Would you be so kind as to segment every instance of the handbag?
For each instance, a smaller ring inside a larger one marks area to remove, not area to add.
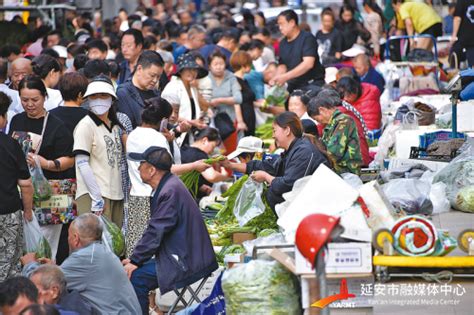
[[[228,114],[224,112],[219,112],[221,113],[216,114],[214,118],[214,123],[216,127],[219,131],[222,141],[223,140],[227,139],[230,135],[236,131],[235,127],[233,122]]]

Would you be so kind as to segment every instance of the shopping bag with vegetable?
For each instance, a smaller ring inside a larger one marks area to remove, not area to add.
[[[36,252],[36,258],[46,258],[51,259],[52,253],[49,243],[42,233],[37,219],[34,214],[32,221],[24,220],[24,224],[23,228],[24,232],[24,249],[26,253]]]
[[[39,159],[37,155],[34,156],[35,164],[30,170],[31,175],[33,184],[34,191],[33,198],[35,202],[44,201],[50,199],[52,194],[52,190],[50,185],[48,181],[45,177],[42,171],[40,164]]]
[[[261,196],[264,188],[263,183],[256,183],[253,179],[249,178],[244,184],[237,197],[235,205],[233,212],[240,226],[244,226],[248,222],[254,218],[262,214],[265,210],[265,206],[262,200]]]
[[[279,106],[284,107],[285,103],[288,98],[289,94],[285,86],[281,86],[275,85],[269,89],[268,95],[265,98],[262,107],[265,108],[271,105],[272,106]]]
[[[239,265],[235,267],[225,271],[222,277],[222,288],[225,296],[226,310],[226,314],[301,314],[299,298],[299,290],[298,282],[295,276],[288,271],[279,263],[275,261],[253,260],[248,263]]]
[[[435,176],[432,183],[443,182],[446,186],[446,190],[447,196],[453,208],[462,211],[474,213],[474,139],[468,139],[460,149],[461,154],[453,160]]]
[[[116,224],[111,221],[105,216],[101,215],[99,218],[102,223],[103,227],[102,240],[103,243],[109,251],[120,257],[123,255],[125,247],[125,242],[124,237],[121,231]]]

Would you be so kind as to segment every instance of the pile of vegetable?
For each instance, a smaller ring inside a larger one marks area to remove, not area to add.
[[[239,314],[301,314],[299,299],[299,289],[298,282],[295,276],[288,271],[279,263],[275,261],[253,260],[248,263],[239,265],[225,271],[222,277],[222,287],[226,301],[226,313],[230,315]]]
[[[262,124],[256,128],[255,133],[258,138],[263,139],[271,139],[273,135],[273,122],[271,121],[267,121],[266,123]]]
[[[196,198],[198,194],[199,188],[199,178],[201,174],[198,171],[195,170],[188,172],[180,176],[180,178],[186,187],[190,192],[192,194],[193,198]],[[215,157],[214,157],[204,160],[205,163],[211,165],[225,160],[226,158],[224,156],[220,155]]]
[[[235,233],[253,233],[257,235],[267,229],[275,230],[279,229],[276,222],[277,218],[272,209],[268,205],[265,198],[265,189],[262,195],[262,199],[265,205],[265,209],[264,213],[252,219],[242,227],[238,223],[234,215],[233,211],[237,197],[243,185],[248,180],[248,175],[244,175],[231,186],[222,196],[228,198],[222,209],[217,214],[214,220],[207,220],[208,231],[210,235],[213,246],[228,246],[232,245],[232,235]]]
[[[228,246],[224,246],[217,254],[216,252],[216,257],[219,264],[223,265],[225,256],[229,254],[240,254],[245,253],[245,250],[243,246],[241,245],[232,245]]]
[[[103,234],[102,238],[108,248],[119,257],[123,255],[125,248],[125,240],[123,234],[118,226],[103,215],[101,215],[100,218],[103,225]]]

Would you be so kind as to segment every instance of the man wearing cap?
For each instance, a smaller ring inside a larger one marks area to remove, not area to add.
[[[135,72],[133,74],[132,79],[120,85],[117,90],[118,102],[118,107],[119,111],[127,115],[132,123],[133,128],[135,128],[141,124],[141,115],[144,108],[144,101],[161,95],[156,88],[159,79],[163,72],[164,62],[160,55],[154,51],[144,51],[138,59]]]
[[[148,226],[129,259],[123,260],[124,268],[131,280],[140,303],[143,314],[148,314],[148,292],[159,287],[162,295],[176,288],[181,288],[191,284],[211,274],[218,267],[210,238],[198,207],[194,199],[179,178],[170,173],[172,158],[166,149],[158,147],[151,147],[142,153],[129,153],[128,158],[140,162],[139,170],[142,181],[152,187],[151,215]]]

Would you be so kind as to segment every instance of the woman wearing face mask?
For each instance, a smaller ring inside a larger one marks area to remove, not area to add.
[[[58,83],[62,72],[62,68],[59,62],[54,58],[48,55],[43,54],[36,57],[32,60],[32,67],[33,73],[39,76],[42,80],[47,89],[48,96],[45,102],[44,106],[47,111],[49,111],[59,106],[63,101],[62,95],[59,90],[54,89]]]
[[[27,157],[27,161],[30,167],[35,166],[36,158],[47,180],[68,179],[74,178],[74,160],[72,152],[73,146],[73,138],[66,125],[59,119],[45,110],[44,105],[47,94],[46,88],[41,78],[35,75],[31,75],[24,78],[19,85],[19,93],[21,102],[25,111],[13,117],[10,127],[9,133],[13,138],[18,140],[23,147],[23,150],[28,152]],[[62,225],[57,223],[56,225],[44,225],[43,229],[50,244],[52,249],[53,259],[60,263],[67,257],[68,253],[67,240],[67,236],[60,238]],[[26,146],[27,139],[31,139],[31,145]]]
[[[121,228],[123,219],[123,199],[122,182],[120,164],[122,149],[120,134],[121,125],[111,104],[116,100],[115,90],[109,78],[105,76],[96,76],[89,84],[84,97],[88,99],[90,108],[88,115],[81,120],[74,131],[74,154],[76,158],[77,189],[76,198],[78,213],[82,214],[91,211],[98,215],[104,213]]]
[[[258,182],[266,182],[269,186],[266,196],[269,205],[274,211],[275,205],[284,201],[282,195],[287,192],[291,191],[296,180],[313,173],[322,163],[328,165],[328,161],[321,151],[316,148],[307,138],[303,137],[303,128],[297,114],[290,112],[284,112],[276,117],[273,124],[273,137],[277,146],[285,150],[277,160],[272,162],[254,160],[247,163],[232,163],[227,161],[223,163],[223,167],[228,167],[235,171],[250,174],[253,179]]]

